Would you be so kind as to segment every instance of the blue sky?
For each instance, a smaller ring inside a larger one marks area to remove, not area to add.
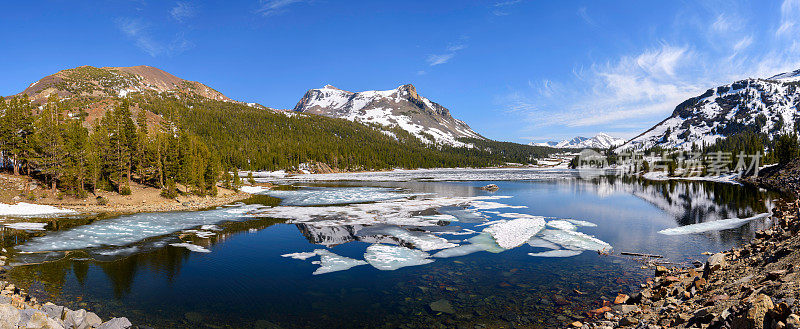
[[[800,0],[768,1],[560,1],[509,0],[501,1],[402,1],[268,0],[226,1],[78,0],[74,1],[23,1],[6,3],[0,14],[0,95],[15,94],[45,75],[80,65],[105,66],[152,65],[186,79],[204,82],[234,99],[280,108],[292,108],[307,90],[329,84],[350,91],[391,89],[412,82],[421,94],[441,104],[480,133],[494,139],[519,142],[554,140],[603,132],[631,138],[669,115],[676,104],[709,88],[746,77],[764,77],[800,68]]]

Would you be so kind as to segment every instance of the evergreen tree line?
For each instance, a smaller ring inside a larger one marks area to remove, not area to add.
[[[211,150],[201,138],[173,124],[166,123],[149,130],[143,109],[132,114],[131,105],[127,100],[122,100],[111,110],[105,112],[102,118],[90,123],[85,122],[86,114],[71,107],[69,102],[61,102],[52,94],[44,105],[36,107],[25,96],[8,99],[0,98],[0,163],[15,174],[28,175],[41,181],[54,190],[60,190],[81,197],[98,189],[130,194],[132,182],[164,189],[163,195],[173,196],[176,192],[176,184],[183,184],[194,193],[201,195],[216,194],[216,183],[222,171],[222,163],[218,153]]]

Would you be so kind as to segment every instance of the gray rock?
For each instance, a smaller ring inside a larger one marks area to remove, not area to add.
[[[70,328],[78,328],[83,322],[87,312],[83,309],[75,311],[67,311],[64,317],[64,321],[65,327]]]
[[[14,328],[18,323],[20,319],[20,314],[17,309],[9,304],[0,304],[0,328]]]
[[[120,317],[122,318],[114,318],[104,323],[97,327],[97,329],[126,329],[130,327],[132,325],[128,319],[124,317]]]
[[[87,312],[82,322],[78,327],[77,329],[86,329],[95,328],[99,326],[102,322],[102,320],[95,313],[91,312]]]
[[[63,319],[64,308],[63,306],[59,306],[51,303],[48,303],[42,306],[42,310],[46,313],[48,317],[55,319],[59,319],[59,320]]]
[[[43,312],[35,309],[30,308],[28,309],[20,310],[18,311],[20,316],[20,318],[18,322],[19,325],[24,327],[29,321],[33,316],[33,315],[37,313],[41,313],[46,316],[47,315]]]
[[[11,302],[11,298],[8,296],[0,296],[0,304],[6,304],[4,303],[10,304]]]
[[[64,329],[64,327],[55,320],[48,317],[45,313],[41,312],[36,312],[27,323],[25,328],[34,329]]]
[[[454,314],[455,310],[454,309],[449,301],[444,299],[441,299],[436,301],[429,304],[431,311],[438,313]]]

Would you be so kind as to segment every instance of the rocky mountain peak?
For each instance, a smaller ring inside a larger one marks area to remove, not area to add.
[[[446,108],[420,95],[412,84],[405,84],[391,90],[354,92],[345,91],[328,86],[318,89],[310,89],[297,104],[294,109],[295,111],[382,125],[389,127],[398,127],[407,131],[424,141],[431,143],[464,146],[458,139],[464,137],[484,139],[463,122],[452,117]]]

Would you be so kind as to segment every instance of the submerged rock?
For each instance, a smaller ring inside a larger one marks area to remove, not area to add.
[[[444,299],[441,299],[436,301],[429,304],[429,307],[431,311],[435,313],[439,313],[454,314],[455,310],[454,309],[449,301]]]

